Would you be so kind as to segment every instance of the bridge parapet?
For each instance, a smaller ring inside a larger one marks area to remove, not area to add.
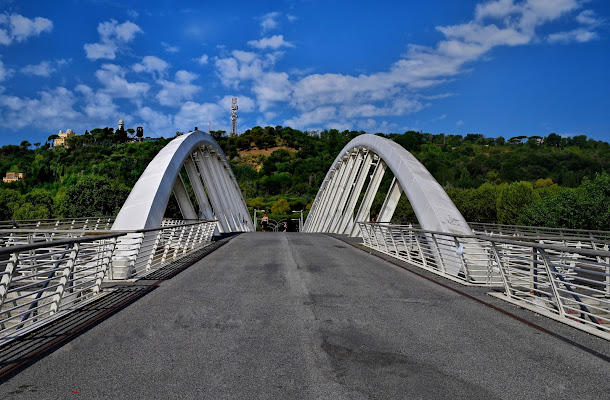
[[[463,235],[418,229],[412,226],[359,222],[365,246],[429,271],[461,283],[500,287],[504,291],[489,293],[505,300],[596,335],[610,340],[610,253],[607,242],[603,250],[599,250],[598,239],[573,236],[516,236]]]
[[[211,243],[217,220],[195,221],[165,220],[160,228],[131,231],[94,230],[92,226],[79,225],[82,229],[70,229],[74,224],[21,224],[31,227],[26,229],[14,228],[0,231],[0,315],[0,344],[18,337],[84,305],[104,294],[101,289],[102,283],[112,280],[120,280],[142,277]],[[68,229],[58,229],[59,225]]]

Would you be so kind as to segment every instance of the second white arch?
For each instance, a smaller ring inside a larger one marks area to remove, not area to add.
[[[411,154],[401,146],[393,141],[378,136],[365,134],[357,137],[346,145],[334,161],[324,180],[313,204],[305,225],[304,232],[327,232],[356,236],[360,233],[356,222],[369,220],[370,209],[386,169],[390,169],[395,175],[376,222],[390,222],[402,193],[407,196],[422,229],[433,231],[470,235],[472,231],[463,217],[441,186],[420,162]],[[355,209],[366,183],[368,183],[357,211]]]

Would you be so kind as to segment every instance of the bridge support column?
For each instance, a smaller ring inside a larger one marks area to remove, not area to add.
[[[212,174],[212,178],[217,188],[224,188],[225,186],[223,177],[224,173],[223,168],[215,152],[210,151],[208,160]],[[220,206],[230,228],[230,231],[237,231],[237,228],[232,211],[229,195],[225,190],[218,190],[218,196],[220,200]]]
[[[370,152],[364,149],[364,153],[361,153],[362,160],[360,169],[357,174],[350,197],[348,201],[341,221],[337,229],[337,233],[344,234],[350,233],[354,223],[354,210],[367,177],[369,173],[372,161],[372,157]]]
[[[360,230],[358,226],[355,222],[368,221],[370,217],[370,209],[385,172],[386,166],[385,162],[381,158],[377,158],[377,163],[368,185],[364,196],[351,231],[350,236],[354,237],[360,235]]]
[[[355,189],[355,185],[358,179],[361,168],[365,159],[365,155],[361,153],[361,149],[356,149],[354,153],[352,153],[354,157],[354,162],[351,170],[345,182],[343,190],[343,194],[340,198],[335,218],[329,229],[333,233],[340,233],[340,227],[344,220],[346,215],[349,211],[347,208],[350,198],[351,199]]]
[[[392,183],[388,192],[385,199],[380,212],[378,222],[391,222],[392,217],[394,213],[403,191],[397,179],[394,176]]]
[[[197,220],[198,218],[186,189],[184,183],[180,174],[178,174],[177,178],[174,184],[173,191],[178,203],[179,207],[184,219]]]
[[[196,160],[209,196],[215,217],[218,221],[219,229],[221,233],[230,231],[226,219],[222,210],[222,205],[218,196],[218,190],[215,185],[215,181],[212,177],[212,171],[209,165],[209,156],[205,148],[201,148],[196,154]]]
[[[332,218],[332,214],[336,206],[337,194],[340,188],[341,183],[348,168],[348,162],[349,158],[344,157],[339,166],[337,172],[333,175],[332,182],[330,186],[327,199],[325,202],[327,205],[324,210],[319,219],[317,227],[317,231],[324,232],[329,223],[328,219]]]
[[[335,178],[339,172],[340,166],[337,167],[331,174],[326,182],[323,182],[322,189],[323,190],[320,194],[320,201],[316,210],[314,217],[311,222],[311,228],[310,228],[312,232],[318,232],[320,228],[321,222],[327,209],[328,205],[328,200],[330,197],[333,186],[335,182]]]
[[[353,182],[355,178],[356,171],[358,170],[360,158],[358,150],[350,153],[345,172],[339,185],[334,201],[334,206],[331,213],[326,230],[334,233],[336,226],[342,218],[343,212],[345,205],[353,186]]]
[[[193,187],[193,189],[199,205],[199,210],[200,214],[203,219],[213,219],[212,209],[204,189],[201,179],[200,174],[196,167],[195,163],[193,161],[192,157],[188,157],[185,162],[185,168],[189,177],[189,179]]]
[[[229,191],[225,194],[228,200],[228,204],[232,218],[238,230],[243,231],[246,229],[243,223],[243,218],[240,214],[238,204],[238,199],[235,197],[235,193]],[[233,182],[228,175],[224,170],[228,169],[229,167],[223,163],[219,163],[218,167],[223,173],[220,174],[224,186],[228,188],[232,186]]]

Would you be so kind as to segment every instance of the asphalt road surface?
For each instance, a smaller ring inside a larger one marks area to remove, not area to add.
[[[149,293],[10,378],[0,386],[0,399],[366,399],[526,399],[606,399],[610,397],[610,347],[609,343],[507,304],[503,307],[559,333],[552,335],[434,282],[411,273],[334,237],[314,234],[282,233],[241,234],[176,276],[163,282]],[[501,302],[475,289],[463,288],[486,301]],[[446,279],[434,278],[447,286]]]

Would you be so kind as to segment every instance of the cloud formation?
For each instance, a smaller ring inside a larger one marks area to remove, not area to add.
[[[42,61],[41,63],[33,65],[27,65],[19,70],[20,72],[27,75],[33,75],[41,77],[49,77],[54,73],[58,71],[58,67],[60,67],[68,63],[68,60],[60,59],[61,60],[49,61]]]
[[[115,60],[117,51],[135,38],[136,34],[143,32],[139,26],[129,21],[120,24],[113,19],[109,21],[100,23],[97,28],[101,40],[97,43],[84,44],[84,48],[87,58],[93,61],[100,59],[106,59]]]
[[[7,46],[12,44],[14,42],[23,42],[33,36],[37,36],[44,32],[51,32],[53,28],[53,23],[48,19],[42,17],[38,17],[31,19],[18,14],[0,14],[0,44]]]
[[[262,50],[269,49],[274,49],[272,50],[278,49],[282,47],[294,47],[293,44],[284,40],[283,35],[275,35],[267,38],[263,38],[259,40],[252,40],[247,42],[248,45]]]

